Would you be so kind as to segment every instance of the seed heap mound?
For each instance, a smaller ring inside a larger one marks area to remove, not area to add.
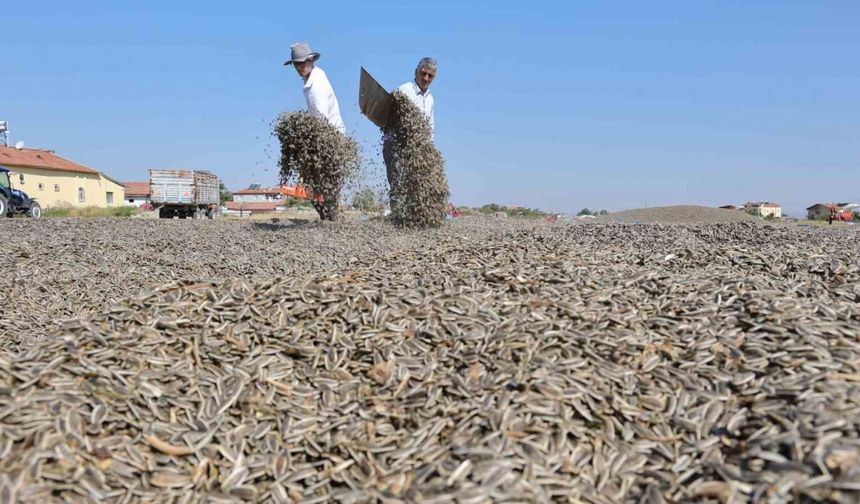
[[[398,91],[393,94],[393,106],[390,122],[386,129],[390,144],[391,158],[389,162],[393,164],[394,175],[391,190],[392,210],[392,219],[398,225],[409,228],[441,227],[446,218],[449,191],[448,184],[444,171],[444,159],[432,140],[432,131],[426,117],[411,101],[406,95]]]
[[[322,220],[335,220],[341,191],[348,177],[356,173],[361,163],[361,157],[358,145],[354,140],[341,133],[325,120],[302,111],[282,113],[275,122],[274,133],[281,145],[281,156],[279,162],[281,183],[291,183],[299,180],[315,195],[321,197],[323,201],[314,204]]]
[[[597,217],[596,222],[616,222],[650,224],[656,223],[665,224],[685,224],[706,223],[710,224],[740,222],[762,222],[762,220],[743,211],[692,205],[675,205],[670,206],[633,209],[615,212]]]
[[[807,230],[746,224],[680,226],[542,225],[492,232],[460,220],[427,233],[401,232],[390,226],[367,228],[412,240],[329,271],[258,280],[179,281],[148,290],[67,328],[21,355],[0,354],[0,501],[176,501],[371,502],[655,502],[857,502],[860,497],[860,236],[856,229]],[[321,240],[345,248],[368,233],[330,234],[335,225],[317,227]]]

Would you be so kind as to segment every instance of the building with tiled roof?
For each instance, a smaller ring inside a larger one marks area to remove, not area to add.
[[[765,218],[769,217],[778,219],[782,217],[782,207],[777,203],[766,201],[762,201],[760,202],[748,202],[743,206],[744,210],[751,214]]]
[[[31,198],[35,198],[45,208],[55,207],[122,206],[125,198],[123,185],[114,179],[94,169],[59,156],[53,150],[8,147],[0,145],[0,166],[10,169],[10,177],[13,187],[27,193]]]
[[[231,201],[224,204],[225,210],[223,213],[226,215],[234,215],[247,216],[258,213],[279,212],[286,210],[283,201],[252,201],[248,202],[242,201]]]
[[[233,202],[263,202],[280,201],[284,199],[280,187],[276,186],[268,187],[261,186],[260,184],[251,184],[249,187],[233,192]]]
[[[843,220],[849,221],[853,219],[854,212],[860,205],[848,203],[835,203],[829,202],[827,203],[817,203],[807,208],[807,220],[827,220],[833,214]]]
[[[125,201],[129,204],[136,206],[139,206],[150,202],[150,185],[149,181],[133,181],[123,183],[125,191]]]

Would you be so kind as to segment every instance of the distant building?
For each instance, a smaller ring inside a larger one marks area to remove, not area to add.
[[[231,201],[224,204],[225,209],[222,213],[225,215],[231,215],[248,216],[259,213],[279,212],[287,210],[282,202],[272,201]]]
[[[13,187],[23,191],[33,198],[37,199],[43,208],[60,207],[84,207],[88,206],[107,207],[124,205],[124,186],[116,180],[96,170],[69,160],[57,155],[51,150],[24,148],[19,149],[0,145],[0,165],[10,169],[10,177]]]
[[[271,187],[264,187],[259,184],[251,184],[248,188],[242,189],[233,193],[233,202],[257,202],[280,201],[284,199],[284,197],[279,187],[275,186]]]
[[[124,185],[119,181],[109,176],[104,173],[100,173],[102,186],[105,193],[105,202],[104,206],[110,207],[117,206],[123,206],[124,198]],[[98,204],[95,206],[103,206]]]
[[[763,201],[761,202],[749,202],[744,205],[744,210],[751,214],[764,218],[770,217],[775,218],[782,218],[782,209],[780,205],[773,202]]]
[[[832,212],[842,215],[844,220],[851,220],[853,213],[860,205],[849,203],[817,203],[807,208],[807,220],[828,220]]]
[[[125,191],[125,200],[126,204],[138,207],[142,205],[150,202],[150,183],[147,181],[135,181],[133,182],[127,182],[123,184]]]
[[[831,213],[831,209],[835,209],[835,205],[831,203],[818,203],[806,208],[807,212],[807,220],[827,220]]]

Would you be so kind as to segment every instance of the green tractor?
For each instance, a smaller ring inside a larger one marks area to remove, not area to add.
[[[12,217],[17,214],[22,214],[32,218],[40,218],[42,215],[42,210],[38,202],[22,191],[12,188],[9,173],[10,170],[0,165],[0,218],[8,217]]]

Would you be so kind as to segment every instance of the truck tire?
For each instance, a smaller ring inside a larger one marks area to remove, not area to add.
[[[0,196],[0,218],[9,217],[9,206],[7,200],[2,196]]]
[[[42,210],[40,206],[37,202],[31,202],[31,207],[27,210],[26,214],[28,217],[37,219],[42,217]]]

